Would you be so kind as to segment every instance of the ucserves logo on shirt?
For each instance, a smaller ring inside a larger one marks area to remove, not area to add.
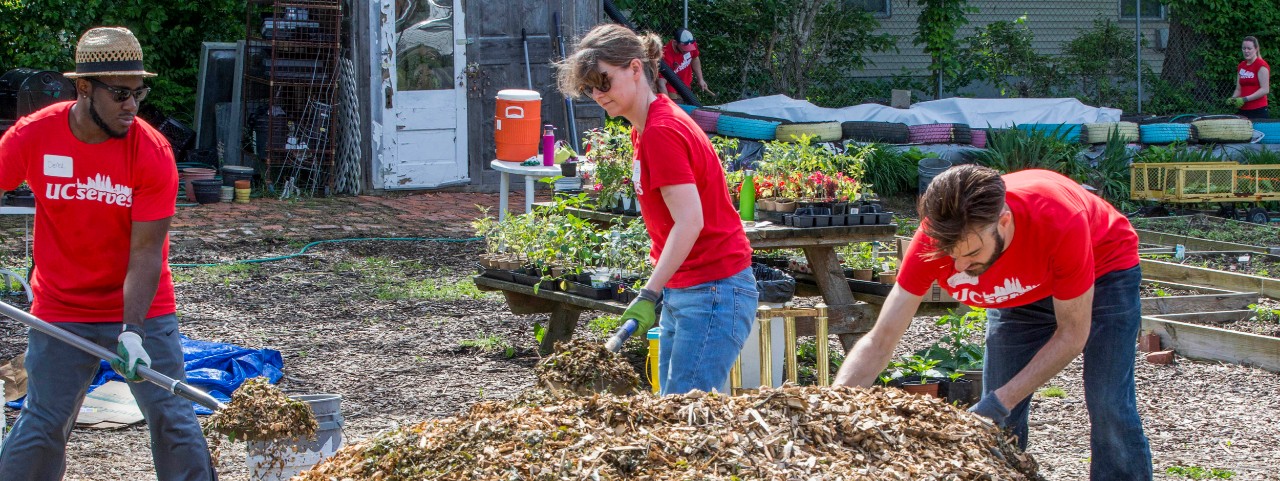
[[[115,205],[125,207],[131,207],[133,201],[132,188],[126,186],[113,183],[110,177],[99,174],[82,181],[76,180],[69,183],[47,183],[45,189],[45,198],[51,200],[82,200],[99,202],[109,205]]]

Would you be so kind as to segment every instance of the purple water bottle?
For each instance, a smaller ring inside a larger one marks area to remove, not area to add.
[[[544,126],[542,138],[542,153],[543,155],[542,166],[553,166],[554,164],[556,152],[555,151],[555,144],[554,125],[548,124]]]

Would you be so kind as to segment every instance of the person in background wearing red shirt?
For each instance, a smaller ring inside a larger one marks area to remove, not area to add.
[[[1243,39],[1242,46],[1243,59],[1238,66],[1238,76],[1236,86],[1232,96],[1228,101],[1229,105],[1238,109],[1237,113],[1251,119],[1269,119],[1268,106],[1269,82],[1269,65],[1261,56],[1258,42],[1255,37],[1248,36]]]
[[[936,177],[917,204],[922,221],[903,258],[896,285],[892,289],[872,330],[855,344],[837,374],[836,385],[870,386],[887,364],[931,284],[935,281],[963,304],[988,309],[983,398],[969,410],[1014,431],[1022,448],[1026,448],[1031,395],[1083,352],[1084,387],[1091,428],[1091,480],[1152,480],[1151,453],[1136,406],[1134,364],[1140,320],[1138,237],[1127,219],[1108,203],[1057,172],[1026,170],[1002,176],[990,168],[961,164]]]
[[[618,24],[596,26],[579,42],[574,53],[559,65],[559,88],[564,95],[589,96],[612,117],[624,117],[633,125],[632,140],[635,150],[632,179],[652,243],[650,256],[656,264],[650,279],[621,317],[639,321],[639,333],[645,332],[655,323],[657,302],[663,298],[659,368],[661,395],[723,388],[752,326],[759,297],[750,265],[752,251],[739,218],[730,201],[725,174],[706,135],[668,98],[655,93],[661,42],[653,33],[639,35]]]
[[[687,29],[681,28],[676,30],[673,39],[662,48],[662,59],[676,74],[686,86],[692,89],[692,82],[695,76],[701,90],[713,94],[709,89],[704,77],[700,57],[700,52],[693,34]],[[674,86],[668,84],[664,77],[657,75],[658,92],[664,92],[673,100],[681,100],[678,92]]]
[[[177,172],[170,144],[158,131],[136,117],[139,105],[149,91],[142,79],[156,75],[144,70],[141,46],[129,30],[116,27],[92,28],[81,37],[76,49],[76,71],[65,74],[76,81],[77,100],[52,105],[20,120],[0,138],[0,189],[13,189],[25,180],[37,198],[33,247],[35,266],[31,284],[34,296],[30,313],[80,337],[115,351],[121,356],[110,363],[128,383],[150,431],[152,453],[157,479],[200,481],[215,479],[206,442],[190,402],[150,383],[139,383],[138,366],[147,366],[176,380],[186,380],[171,273],[167,262],[169,225],[176,208]],[[66,444],[88,387],[99,370],[99,359],[36,330],[30,330],[25,362],[28,378],[27,401],[0,453],[0,479],[7,481],[59,481],[65,473]]]

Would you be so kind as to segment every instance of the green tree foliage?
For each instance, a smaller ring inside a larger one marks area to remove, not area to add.
[[[930,69],[935,80],[940,74],[944,78],[955,78],[961,69],[959,54],[960,48],[955,36],[959,28],[969,23],[964,15],[972,10],[967,7],[967,0],[915,0],[922,9],[918,17],[916,36],[913,40],[914,45],[922,45],[924,52],[931,57]],[[935,97],[942,96],[935,85]]]
[[[848,74],[869,65],[867,54],[892,50],[895,37],[887,34],[875,34],[880,25],[869,13],[835,0],[719,0],[714,2],[689,2],[689,27],[698,40],[704,72],[713,95],[695,90],[701,102],[709,104],[736,100],[740,98],[782,93],[797,98],[808,98],[818,104],[832,104],[848,98],[843,91],[849,87],[844,81]],[[673,30],[682,24],[682,10],[675,2],[667,9],[655,8],[650,0],[617,0],[619,8],[630,12],[632,21],[641,29],[654,31],[669,40]]]
[[[1137,106],[1133,83],[1136,78],[1136,56],[1133,33],[1107,18],[1094,19],[1092,29],[1078,29],[1078,36],[1064,44],[1064,53],[1061,63],[1063,72],[1070,77],[1078,90],[1077,95],[1085,104],[1123,108],[1130,105]]]
[[[966,85],[975,80],[985,81],[996,87],[1003,96],[1016,96],[1027,97],[1048,95],[1054,78],[1054,67],[1048,57],[1037,53],[1032,44],[1034,36],[1027,24],[1027,17],[1023,15],[1013,21],[997,21],[976,29],[975,34],[965,40],[966,46],[959,54],[961,73],[956,80],[956,84]]]
[[[133,31],[142,45],[147,69],[159,75],[147,81],[154,89],[145,102],[162,113],[187,121],[193,116],[201,43],[207,41],[233,41],[244,38],[244,0],[179,0],[164,2],[137,0],[84,0],[73,2],[58,0],[0,0],[0,43],[9,47],[0,50],[0,69],[24,67],[64,72],[74,70],[74,48],[84,30],[97,26],[125,26]]]

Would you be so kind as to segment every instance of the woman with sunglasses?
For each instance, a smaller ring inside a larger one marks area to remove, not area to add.
[[[758,297],[750,265],[752,251],[736,211],[731,204],[723,169],[707,137],[669,97],[657,93],[656,82],[663,43],[652,32],[639,35],[622,26],[610,24],[596,27],[580,40],[574,52],[557,67],[560,92],[570,96],[589,96],[612,117],[624,117],[633,127],[631,138],[635,149],[632,178],[652,245],[650,257],[656,262],[651,278],[624,313],[622,319],[637,319],[642,333],[654,324],[658,300],[663,299],[659,367],[661,395],[722,389],[753,323]]]

